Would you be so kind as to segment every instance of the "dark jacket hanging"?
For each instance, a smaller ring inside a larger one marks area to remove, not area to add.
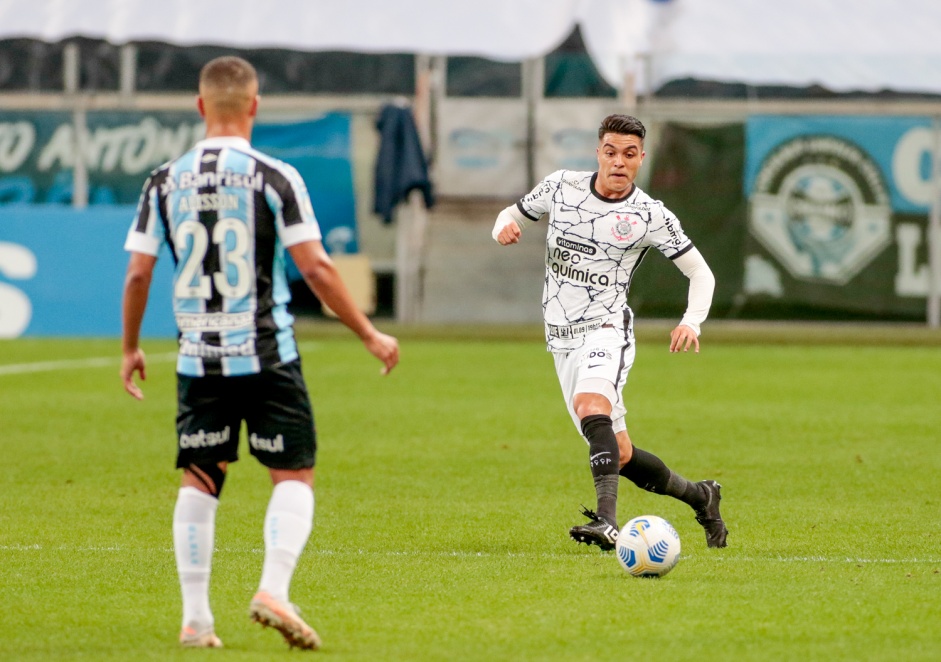
[[[380,146],[376,162],[374,211],[382,217],[385,223],[392,223],[394,207],[406,199],[411,189],[421,189],[426,207],[431,208],[435,202],[428,172],[428,166],[410,107],[388,104],[381,108],[376,127],[380,133]]]

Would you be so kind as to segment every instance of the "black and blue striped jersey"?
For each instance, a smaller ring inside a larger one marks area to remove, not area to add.
[[[291,296],[285,270],[285,247],[322,238],[305,184],[294,167],[259,152],[241,137],[204,139],[183,156],[156,169],[146,181],[124,249],[156,256],[165,243],[176,264],[173,282],[173,308],[179,332],[178,374],[190,376],[219,375],[233,376],[259,373],[265,368],[297,359],[298,353],[292,325],[294,319],[286,308]]]

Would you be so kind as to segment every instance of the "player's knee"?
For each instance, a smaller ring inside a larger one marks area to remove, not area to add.
[[[186,468],[186,472],[202,486],[207,493],[219,499],[226,476],[226,472],[219,464],[210,462],[202,464],[191,464]]]
[[[579,420],[584,420],[586,417],[598,415],[610,416],[612,412],[612,402],[607,396],[601,393],[593,392],[582,392],[575,395],[573,403],[573,407]]]
[[[609,402],[605,398],[589,399],[575,402],[575,411],[577,416],[581,421],[590,416],[602,415],[609,416],[611,412],[611,407]]]

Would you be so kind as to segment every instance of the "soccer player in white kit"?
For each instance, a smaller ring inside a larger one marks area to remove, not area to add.
[[[543,304],[547,349],[552,353],[568,411],[589,446],[589,460],[597,496],[597,511],[583,510],[590,522],[570,529],[572,539],[608,550],[615,546],[619,529],[616,511],[619,474],[647,491],[676,497],[692,507],[711,547],[725,547],[728,532],[719,512],[720,485],[712,479],[693,483],[671,471],[658,457],[633,445],[627,432],[622,391],[635,355],[632,312],[626,302],[631,278],[648,250],[653,247],[674,263],[690,281],[687,311],[671,333],[670,352],[699,351],[700,325],[707,317],[716,280],[703,257],[684,233],[676,216],[633,184],[644,157],[645,128],[637,118],[618,114],[605,117],[599,129],[598,172],[558,171],[549,175],[519,202],[499,212],[492,235],[504,247],[519,242],[523,228],[545,216],[549,219]]]

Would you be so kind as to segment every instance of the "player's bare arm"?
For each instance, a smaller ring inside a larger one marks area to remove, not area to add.
[[[674,263],[690,280],[687,309],[680,323],[671,333],[670,352],[686,352],[692,347],[695,353],[699,353],[699,343],[700,325],[706,318],[710,309],[715,285],[715,278],[700,252],[695,247],[674,260]]]
[[[398,364],[399,352],[397,340],[393,337],[378,331],[356,305],[321,242],[315,240],[300,243],[290,247],[289,252],[305,281],[321,302],[332,310],[342,322],[360,337],[368,351],[384,364],[382,374],[387,374]]]
[[[122,307],[122,363],[120,373],[125,390],[138,400],[143,399],[143,393],[134,381],[134,372],[139,373],[141,380],[146,380],[146,364],[144,352],[139,347],[140,330],[147,303],[156,257],[134,252],[130,258],[125,280]]]

